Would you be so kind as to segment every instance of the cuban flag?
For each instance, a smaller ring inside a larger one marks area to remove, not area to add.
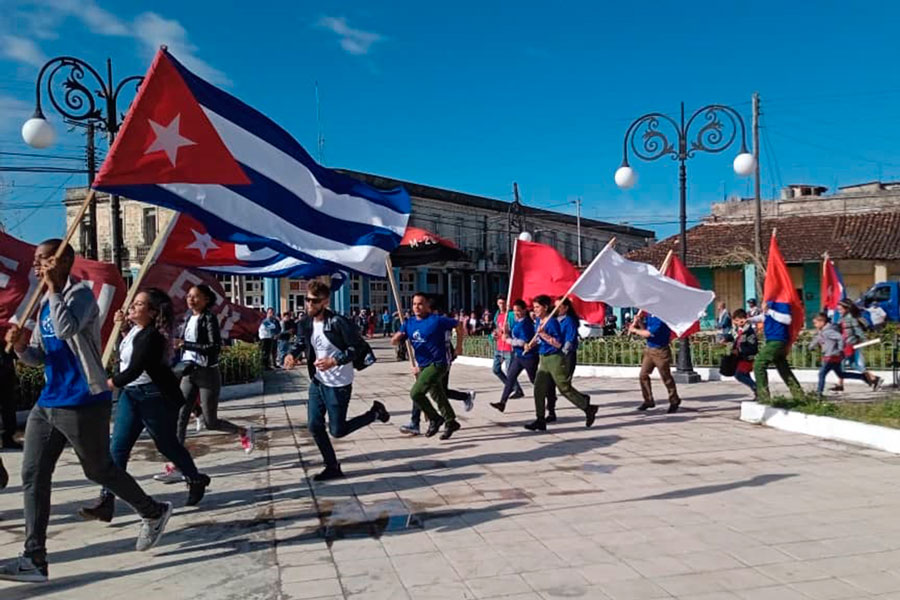
[[[846,298],[846,289],[839,271],[834,263],[826,253],[823,262],[823,268],[821,290],[821,294],[822,304],[825,311],[835,311],[840,301]]]
[[[336,269],[345,268],[365,275],[384,276],[386,256],[398,245],[404,233],[411,209],[410,197],[402,187],[383,191],[317,164],[290,134],[259,112],[193,74],[162,48],[157,54],[118,135],[94,183],[95,189],[187,213],[206,225],[212,237],[248,247],[266,246],[281,254]]]

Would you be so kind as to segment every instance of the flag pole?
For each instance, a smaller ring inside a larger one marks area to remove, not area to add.
[[[70,224],[66,234],[57,248],[52,258],[56,261],[61,257],[77,229],[80,225],[95,195],[95,191],[92,187],[86,195],[78,211]],[[25,310],[22,314],[22,319],[20,326],[23,328],[30,318],[38,302],[43,295],[44,289],[44,282],[42,278],[34,289],[31,296],[27,302]],[[13,344],[6,344],[6,353],[12,352]],[[92,223],[92,226],[97,225]]]
[[[137,274],[128,290],[127,294],[122,306],[126,310],[133,301],[146,274],[158,256],[181,214],[176,212],[169,221],[164,230],[155,239],[143,261]],[[107,367],[117,345],[117,339],[121,331],[122,321],[115,321],[111,332],[107,340],[102,356],[102,366]]]
[[[404,324],[403,309],[396,281],[393,272],[392,262],[389,254],[385,257],[386,270],[390,285],[397,309],[398,317],[402,326]],[[410,363],[414,367],[416,366],[414,354],[410,341],[407,339],[405,342]]]
[[[510,266],[510,272],[508,289],[507,298],[507,308],[509,308],[513,300],[512,295],[516,261],[517,248],[519,240],[517,237],[513,245],[512,256]]]

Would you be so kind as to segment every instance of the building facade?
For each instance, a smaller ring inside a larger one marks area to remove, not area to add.
[[[380,188],[405,187],[412,198],[412,212],[409,223],[453,241],[467,256],[466,260],[411,268],[394,268],[402,305],[409,307],[413,293],[419,290],[444,295],[449,308],[473,310],[494,306],[493,297],[506,292],[509,283],[510,251],[520,231],[530,231],[535,241],[553,246],[576,265],[580,256],[586,266],[612,237],[617,238],[617,248],[622,253],[645,247],[654,241],[654,231],[583,218],[579,220],[572,215],[524,206],[520,204],[357,172],[343,171],[348,175]],[[251,307],[273,306],[281,311],[296,311],[302,308],[307,282],[296,279],[270,279],[242,276],[221,278],[224,287],[234,300]],[[174,212],[122,198],[125,276],[136,273],[154,239],[172,217]],[[333,308],[343,314],[366,307],[378,312],[386,307],[393,311],[396,307],[387,279],[352,274],[332,299]],[[112,248],[108,196],[98,193],[98,242],[101,260],[110,260]],[[73,188],[66,193],[67,220],[72,220],[86,192],[86,188]],[[82,238],[77,235],[73,244],[78,252],[85,246]]]

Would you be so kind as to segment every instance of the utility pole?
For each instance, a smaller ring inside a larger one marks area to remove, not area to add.
[[[580,269],[582,265],[582,247],[581,224],[581,205],[582,201],[580,197],[575,200],[576,208],[577,239],[577,265]]]
[[[99,252],[97,220],[97,210],[96,195],[91,201],[89,209],[88,248],[82,250],[87,258],[94,260],[98,260],[99,256]],[[88,185],[89,189],[93,184],[96,172],[95,129],[95,123],[88,121],[86,128],[86,160]]]
[[[754,189],[755,211],[755,255],[756,263],[755,268],[756,294],[759,301],[762,291],[760,265],[762,265],[762,215],[760,181],[760,158],[759,135],[759,118],[760,114],[759,93],[755,92],[752,98],[752,128],[754,167]]]

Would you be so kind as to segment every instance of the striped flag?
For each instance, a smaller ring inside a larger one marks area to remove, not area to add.
[[[402,187],[383,191],[317,164],[293,137],[263,114],[191,73],[163,48],[154,59],[121,130],[94,183],[96,189],[189,214],[206,225],[212,237],[237,244],[266,246],[280,253],[307,261],[377,276],[385,275],[385,257],[398,245],[404,233],[411,209],[410,197]]]

